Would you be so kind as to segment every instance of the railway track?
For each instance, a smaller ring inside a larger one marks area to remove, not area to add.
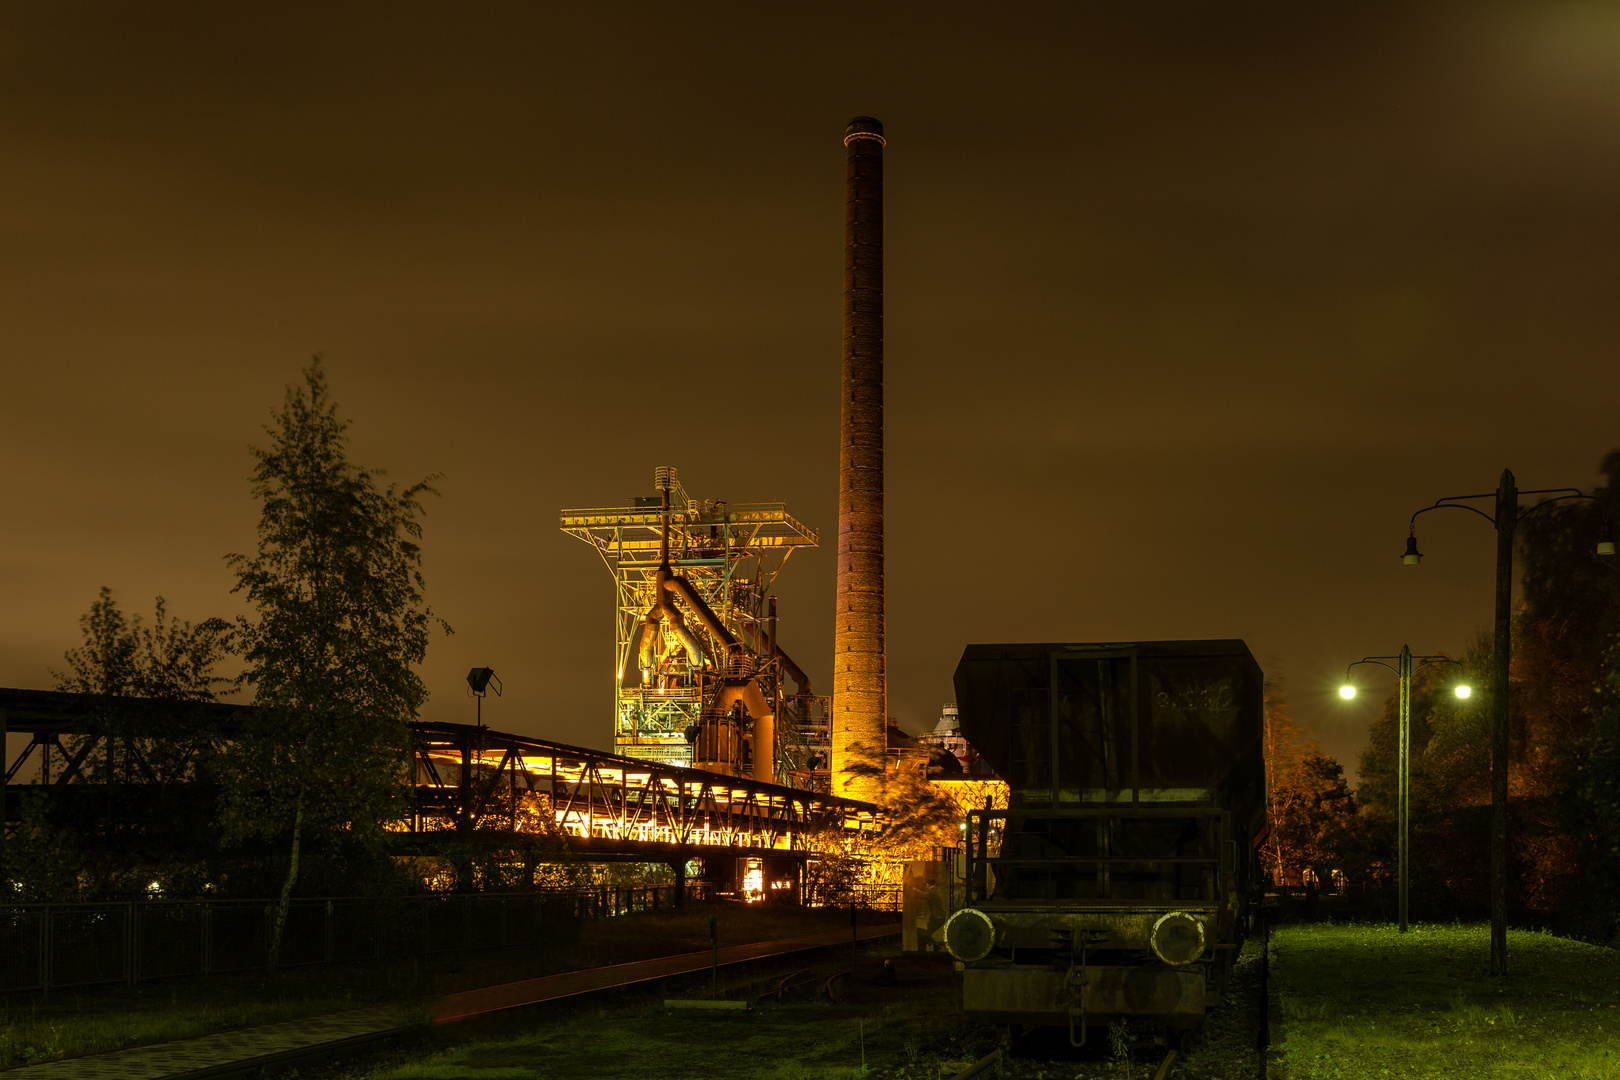
[[[957,1077],[1004,1077],[1025,1080],[1056,1075],[1089,1078],[1118,1078],[1123,1059],[1128,1055],[1133,1075],[1159,1080],[1264,1080],[1267,1076],[1268,1004],[1266,978],[1267,940],[1264,929],[1245,942],[1220,1005],[1210,1013],[1202,1028],[1189,1034],[1180,1046],[1169,1046],[1159,1034],[1147,1028],[1118,1031],[1113,1041],[1094,1030],[1086,1046],[1077,1051],[1068,1047],[1066,1035],[1050,1030],[1014,1032],[1010,1052],[982,1071],[957,1073]],[[980,1068],[982,1060],[969,1068]]]
[[[901,931],[897,923],[866,927],[854,935],[844,932],[736,946],[560,974],[451,995],[434,1006],[431,1023],[403,1024],[380,1018],[366,1030],[353,1031],[352,1023],[340,1038],[288,1038],[279,1029],[314,1026],[325,1017],[274,1025],[5,1070],[4,1080],[84,1080],[95,1076],[114,1080],[230,1080],[237,1077],[259,1077],[379,1050],[390,1043],[425,1036],[431,1028],[591,993],[653,983],[740,964],[803,956],[813,951],[894,937]],[[256,1035],[273,1032],[273,1038],[256,1040]]]

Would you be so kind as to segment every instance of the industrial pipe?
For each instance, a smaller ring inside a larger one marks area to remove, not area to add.
[[[775,716],[759,685],[757,677],[744,680],[726,680],[717,695],[713,707],[701,726],[723,726],[729,723],[729,714],[733,706],[740,702],[753,721],[753,779],[764,782],[775,783]],[[704,733],[700,726],[699,747],[705,746]],[[722,741],[711,736],[708,745],[714,745]],[[701,768],[708,763],[696,760],[694,764]]]
[[[661,589],[673,592],[684,600],[691,608],[701,624],[730,652],[739,646],[739,641],[723,624],[689,582],[682,576],[670,575],[660,579]],[[667,566],[659,571],[660,575],[667,573]]]
[[[813,692],[809,678],[789,655],[778,646],[762,635],[756,627],[746,624],[742,628],[748,645],[761,655],[775,657],[779,662],[783,670],[795,683],[795,696],[809,695]]]

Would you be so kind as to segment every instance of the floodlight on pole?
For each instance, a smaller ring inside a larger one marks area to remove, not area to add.
[[[1454,689],[1455,696],[1460,699],[1468,699],[1471,695],[1471,687],[1466,684],[1458,684]]]
[[[476,699],[476,724],[481,728],[481,703],[491,688],[498,697],[502,696],[502,683],[490,667],[478,667],[470,670],[467,680],[471,695]]]
[[[1354,686],[1347,683],[1339,688],[1339,695],[1344,699],[1349,700],[1354,698],[1357,692]]]

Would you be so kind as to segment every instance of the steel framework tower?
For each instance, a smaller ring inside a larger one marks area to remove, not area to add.
[[[561,530],[592,545],[615,580],[614,687],[615,749],[619,754],[812,787],[812,773],[825,769],[827,698],[815,696],[803,671],[777,646],[773,581],[795,549],[817,546],[818,533],[791,517],[782,503],[733,503],[690,499],[671,467],[656,470],[659,495],[633,498],[628,507],[564,510]],[[756,744],[769,744],[768,756],[756,751]]]

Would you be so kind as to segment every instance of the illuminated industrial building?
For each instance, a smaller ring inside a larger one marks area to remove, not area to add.
[[[817,546],[818,533],[790,516],[782,503],[732,503],[691,499],[673,468],[656,469],[657,495],[633,498],[628,506],[563,511],[561,529],[593,546],[615,581],[614,686],[615,749],[618,754],[825,791],[828,754],[828,698],[815,696],[807,676],[778,645],[772,583],[794,550]]]

